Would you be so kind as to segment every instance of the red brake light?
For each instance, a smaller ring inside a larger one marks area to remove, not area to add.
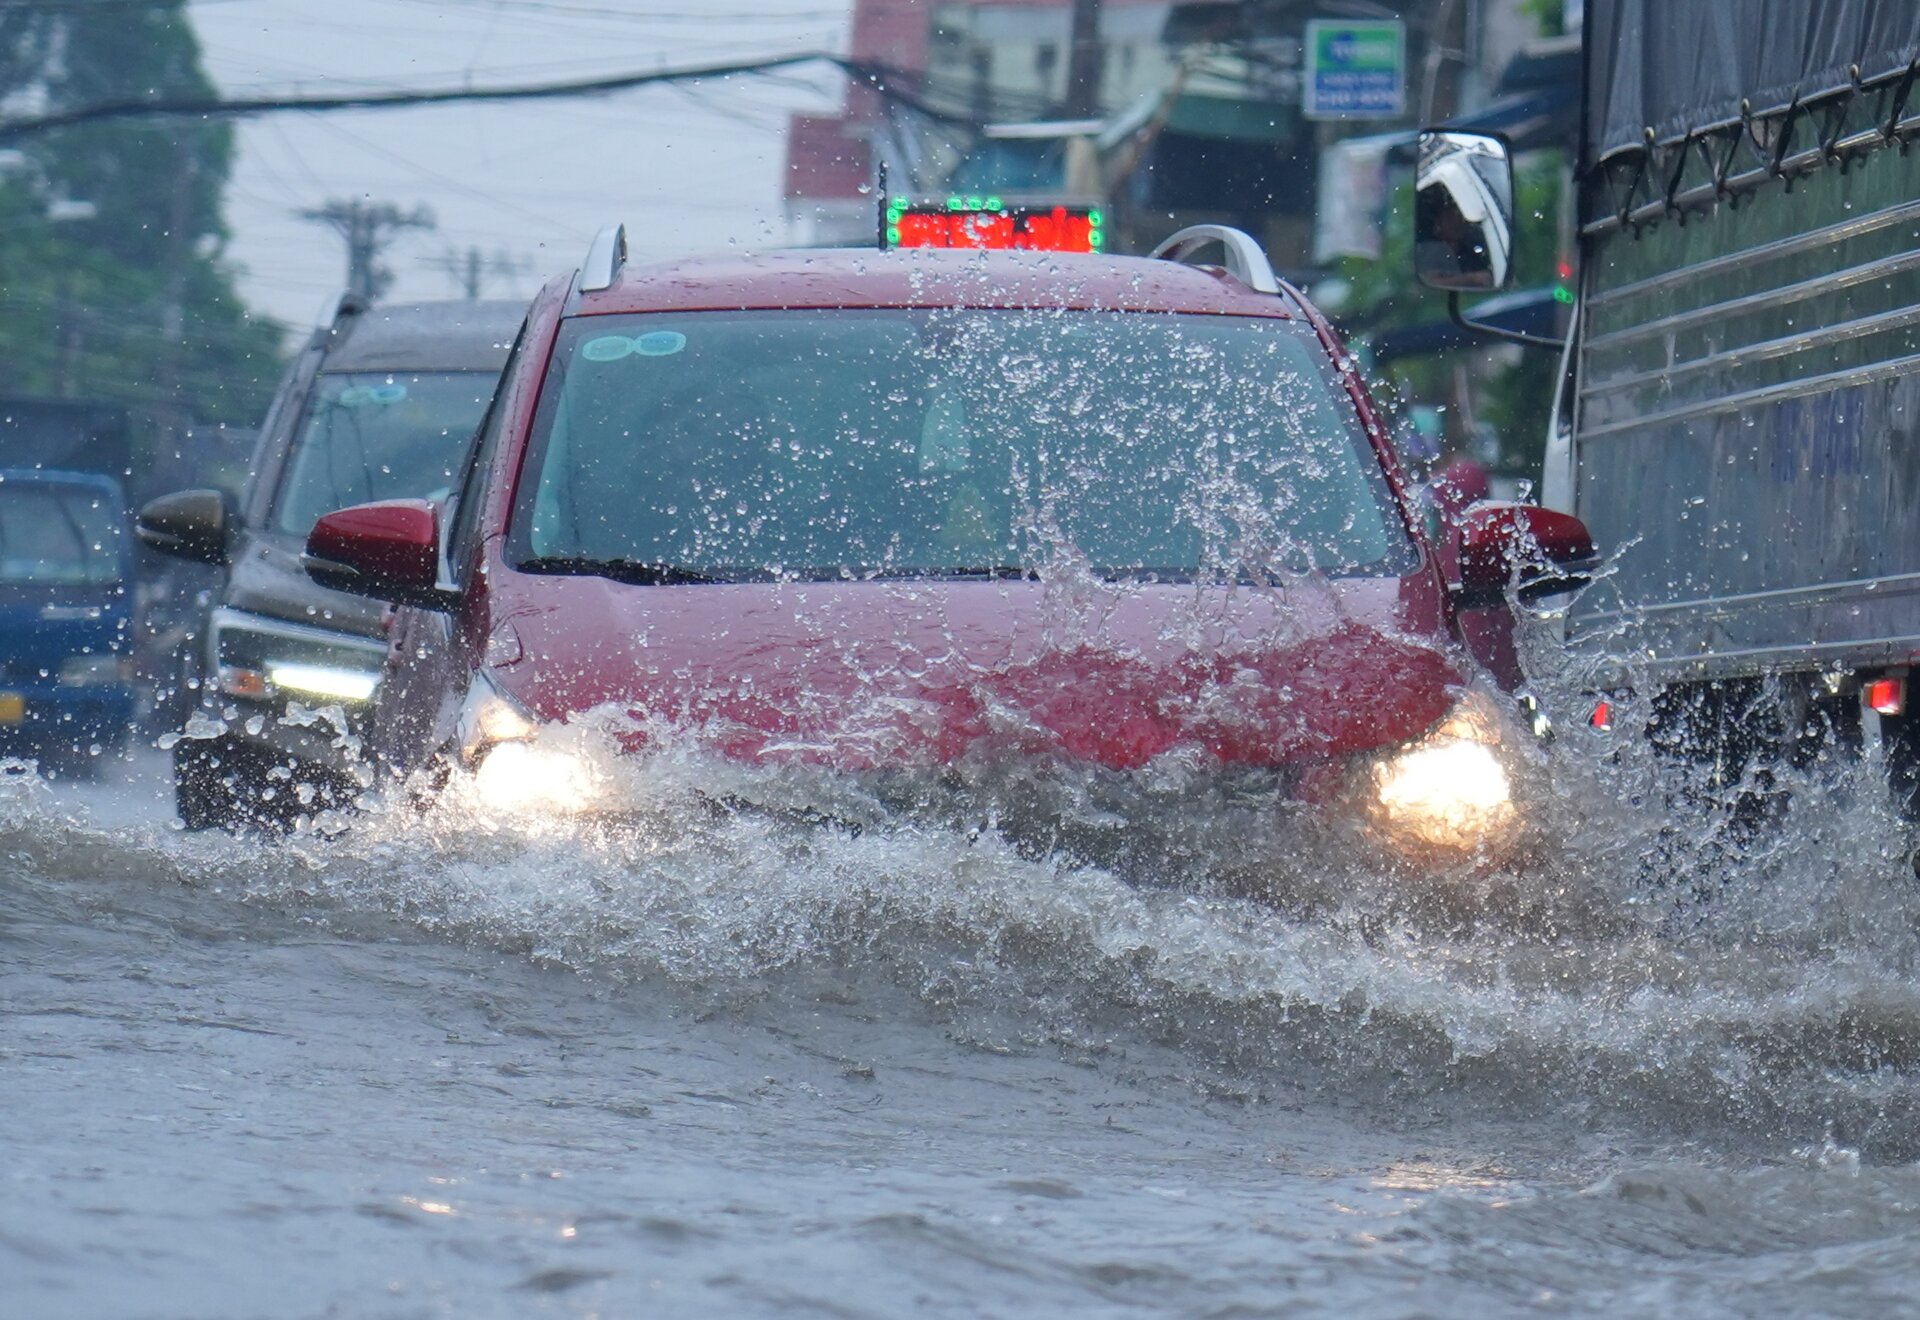
[[[1595,729],[1605,731],[1611,729],[1611,707],[1609,702],[1603,699],[1597,702],[1590,715],[1588,722]]]
[[[1881,678],[1868,682],[1863,689],[1862,699],[1865,706],[1883,716],[1898,716],[1903,713],[1905,702],[1905,678]]]

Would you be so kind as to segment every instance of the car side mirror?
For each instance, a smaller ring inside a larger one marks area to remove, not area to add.
[[[1417,277],[1427,287],[1456,292],[1490,291],[1507,286],[1511,277],[1513,190],[1511,152],[1504,139],[1489,135],[1429,129],[1419,136],[1416,176],[1414,257]]]
[[[453,608],[459,593],[441,584],[439,518],[433,504],[423,500],[392,500],[359,505],[325,514],[316,521],[308,536],[302,563],[309,577],[322,586],[358,595],[441,610]]]
[[[158,497],[145,504],[136,515],[136,533],[143,543],[158,552],[186,560],[219,565],[228,562],[232,533],[238,517],[231,495],[216,489],[189,489]]]
[[[1483,501],[1467,508],[1459,522],[1458,560],[1460,581],[1455,591],[1455,605],[1467,608],[1498,604],[1512,586],[1521,600],[1528,600],[1576,588],[1590,580],[1596,557],[1595,547],[1583,521],[1571,515],[1540,507],[1502,502]]]

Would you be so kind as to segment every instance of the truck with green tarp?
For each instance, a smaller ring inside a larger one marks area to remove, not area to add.
[[[1543,503],[1579,515],[1612,558],[1610,570],[1568,606],[1567,639],[1620,715],[1638,711],[1656,738],[1740,768],[1759,754],[1804,756],[1832,740],[1885,747],[1901,791],[1911,798],[1920,742],[1907,685],[1920,649],[1920,157],[1920,4],[1907,0],[1592,0],[1585,7],[1583,128],[1576,167],[1578,294],[1543,477]],[[1500,195],[1461,163],[1486,161],[1476,142],[1435,131],[1423,138],[1423,159],[1435,163],[1425,239],[1471,236],[1435,287],[1484,290],[1504,283]]]

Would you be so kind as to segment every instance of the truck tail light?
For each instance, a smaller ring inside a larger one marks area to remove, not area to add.
[[[1885,677],[1868,682],[1863,688],[1862,701],[1866,707],[1883,716],[1899,716],[1904,712],[1906,679],[1894,677]]]

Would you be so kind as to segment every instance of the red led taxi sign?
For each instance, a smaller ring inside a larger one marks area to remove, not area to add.
[[[903,248],[964,248],[1091,252],[1104,250],[1104,215],[1096,208],[1083,206],[1004,204],[999,198],[951,197],[941,202],[916,203],[901,197],[889,198],[886,217],[887,246]]]

